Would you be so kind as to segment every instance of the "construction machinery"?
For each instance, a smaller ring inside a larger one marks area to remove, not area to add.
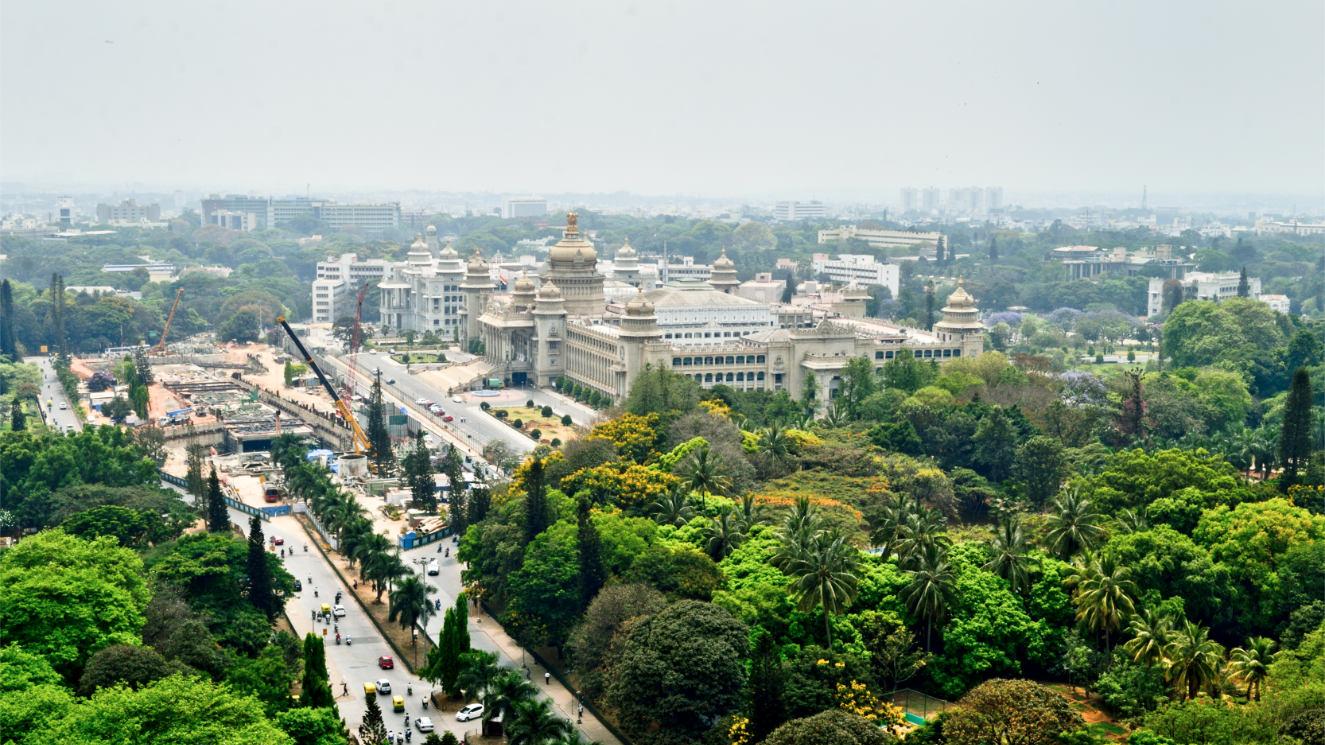
[[[315,374],[323,387],[329,394],[339,414],[348,424],[352,431],[353,451],[355,455],[371,454],[373,449],[371,443],[346,402],[338,393],[302,343],[283,315],[276,316],[276,322],[281,326],[297,348],[304,362]]]
[[[344,391],[344,397],[352,402],[357,382],[357,354],[362,343],[362,335],[361,322],[362,308],[366,293],[369,285],[363,284],[357,293],[356,298],[355,313],[351,333],[351,338],[347,358],[347,376]]]
[[[159,339],[155,346],[150,351],[151,354],[161,354],[165,352],[168,333],[184,292],[183,287],[177,289],[176,295],[164,324],[163,330]]]

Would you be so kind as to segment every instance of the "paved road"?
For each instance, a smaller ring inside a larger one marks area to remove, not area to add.
[[[444,429],[480,452],[487,443],[496,441],[504,443],[516,453],[521,455],[532,450],[536,446],[532,440],[517,433],[511,428],[496,421],[481,411],[477,401],[466,401],[464,396],[461,403],[457,403],[443,391],[404,371],[405,367],[383,354],[360,352],[357,356],[357,368],[365,391],[371,382],[374,369],[382,369],[383,388],[418,419],[429,425],[428,429]],[[425,399],[440,404],[446,412],[454,417],[454,421],[446,424],[414,402],[419,399]],[[333,357],[328,361],[343,376],[347,368],[339,359]],[[395,384],[386,383],[387,379],[395,379]]]
[[[74,403],[68,400],[65,390],[58,380],[50,358],[46,357],[27,357],[24,362],[36,365],[41,371],[42,379],[39,403],[46,412],[47,421],[51,427],[61,432],[71,429],[77,431],[82,429],[82,425],[72,408]],[[47,401],[52,401],[52,406],[47,410]]]

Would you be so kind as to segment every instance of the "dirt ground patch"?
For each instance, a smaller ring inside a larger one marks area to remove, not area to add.
[[[1081,689],[1058,683],[1047,685],[1070,701],[1073,708],[1082,716],[1090,730],[1111,740],[1122,741],[1127,737],[1127,728],[1114,720],[1102,707],[1098,697],[1093,695],[1086,696]]]

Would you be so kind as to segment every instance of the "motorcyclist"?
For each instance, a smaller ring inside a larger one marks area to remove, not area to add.
[[[346,634],[345,641],[346,645],[348,646],[352,644],[352,640],[350,636]]]

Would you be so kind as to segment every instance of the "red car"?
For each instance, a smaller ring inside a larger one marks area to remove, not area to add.
[[[378,660],[378,665],[380,669],[394,669],[394,659],[390,656],[380,656]]]
[[[455,418],[451,415],[447,415],[443,417],[443,421],[446,422],[452,422]]]
[[[284,537],[276,536],[271,539],[274,546],[283,546],[285,542],[283,538]]]

